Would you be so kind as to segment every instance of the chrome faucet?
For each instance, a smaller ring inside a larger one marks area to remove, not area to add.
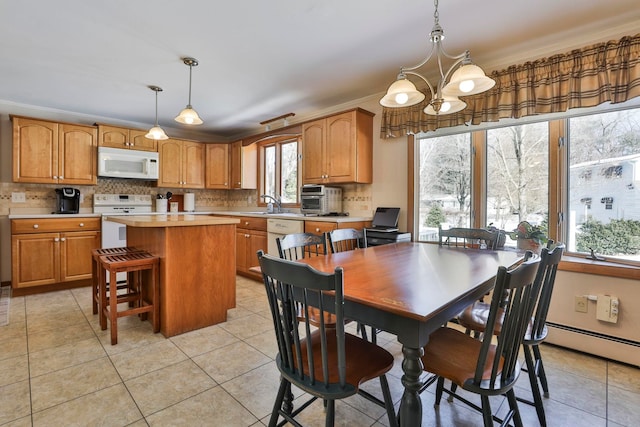
[[[274,197],[270,195],[264,194],[259,197],[266,199],[264,200],[270,199],[274,201],[276,208],[276,212],[274,213],[282,213],[281,197],[277,196],[277,195]]]

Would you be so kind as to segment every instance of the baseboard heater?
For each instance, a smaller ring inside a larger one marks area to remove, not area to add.
[[[549,335],[546,341],[553,344],[570,348],[602,357],[638,366],[640,366],[640,352],[636,350],[640,347],[640,342],[596,332],[586,330],[552,322],[546,322],[549,329]]]

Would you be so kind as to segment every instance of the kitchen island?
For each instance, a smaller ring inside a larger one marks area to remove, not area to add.
[[[227,310],[235,307],[235,229],[239,219],[186,214],[174,215],[161,215],[108,216],[107,220],[126,225],[127,245],[145,250],[160,258],[160,325],[162,334],[168,337],[226,321],[227,317]]]

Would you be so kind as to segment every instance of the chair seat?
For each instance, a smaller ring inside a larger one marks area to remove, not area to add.
[[[425,370],[438,376],[447,378],[465,389],[465,382],[473,380],[479,357],[474,357],[470,355],[479,355],[481,350],[482,342],[454,329],[443,327],[431,334],[428,343],[425,347],[422,359]],[[491,345],[487,358],[483,378],[489,378],[493,361],[495,357],[496,346]],[[482,388],[490,389],[489,385],[483,382]],[[499,368],[502,368],[502,358],[499,363]],[[501,387],[495,387],[497,391]]]
[[[308,312],[308,316],[310,323],[314,326],[319,327],[321,320],[322,314],[324,317],[324,323],[326,328],[331,329],[335,329],[336,325],[336,316],[329,312],[324,311],[321,315],[321,311],[317,308],[313,307],[309,307]],[[305,314],[301,305],[296,306],[296,315],[299,320],[304,320]]]
[[[462,326],[471,331],[476,331],[483,334],[486,328],[486,323],[489,316],[490,304],[481,301],[477,301],[465,309],[457,318],[458,323]],[[499,335],[501,328],[504,315],[504,310],[501,309],[498,323],[495,327],[494,332],[495,335]]]
[[[362,383],[368,380],[379,377],[389,371],[393,366],[394,358],[388,351],[376,345],[357,336],[346,333],[345,338],[346,370],[346,383],[352,385],[353,389],[346,394],[355,394]],[[327,329],[326,333],[329,371],[328,383],[338,384],[339,380],[337,369],[331,369],[337,366],[336,329]],[[322,378],[321,332],[317,330],[312,333],[312,352],[314,356],[314,367],[317,378]],[[302,349],[303,370],[305,374],[309,376],[307,346],[304,342]],[[279,365],[283,375],[288,376],[293,374]],[[313,390],[320,385],[316,383],[315,387],[310,386],[306,391],[314,395]],[[339,390],[339,394],[344,395],[345,390]],[[326,389],[323,393],[326,397]],[[297,382],[300,379],[296,377]]]

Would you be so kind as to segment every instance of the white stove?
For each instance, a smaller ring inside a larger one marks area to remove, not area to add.
[[[126,226],[115,222],[104,220],[109,215],[127,215],[144,214],[152,212],[152,197],[148,195],[108,194],[95,194],[93,200],[93,212],[102,214],[102,221],[101,244],[102,248],[126,247]],[[126,279],[126,273],[118,273],[118,281]]]

